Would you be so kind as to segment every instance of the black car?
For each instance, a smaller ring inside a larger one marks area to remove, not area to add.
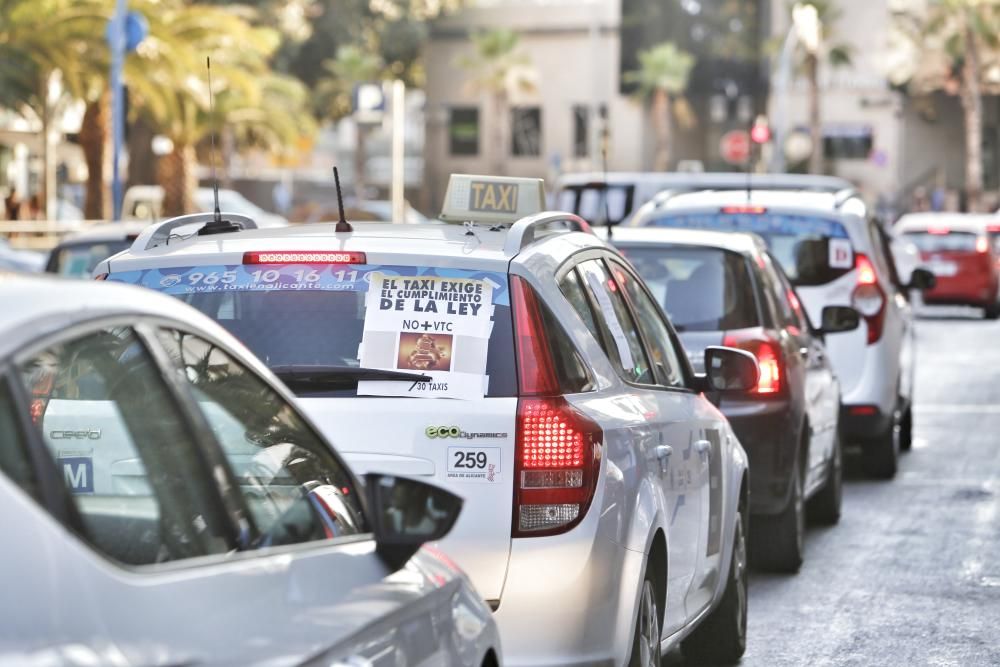
[[[821,328],[812,326],[792,287],[762,240],[754,235],[685,230],[640,228],[614,230],[612,242],[628,257],[669,316],[682,341],[696,372],[702,372],[705,347],[723,345],[750,351],[757,358],[761,373],[756,391],[744,398],[723,398],[718,406],[730,421],[750,459],[751,549],[755,564],[766,569],[794,572],[802,563],[806,505],[816,521],[829,524],[839,521],[841,502],[841,447],[838,435],[840,387],[824,348],[824,334],[850,330],[858,326],[858,313],[849,307],[825,308]]]

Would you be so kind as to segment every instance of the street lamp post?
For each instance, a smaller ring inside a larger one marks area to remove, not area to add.
[[[112,191],[113,221],[121,221],[122,187],[120,175],[120,159],[124,135],[124,107],[122,77],[123,64],[126,48],[126,30],[125,30],[127,6],[126,0],[116,0],[115,10],[109,26],[108,39],[111,55],[110,80],[112,99]]]

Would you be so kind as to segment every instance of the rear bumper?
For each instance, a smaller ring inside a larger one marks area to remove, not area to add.
[[[509,567],[502,598],[494,616],[500,628],[505,664],[525,667],[593,665],[618,666],[627,663],[632,642],[633,610],[645,557],[643,553],[627,549],[598,533],[585,534],[580,531],[581,526],[564,535],[535,538],[516,538],[512,540]]]
[[[780,513],[786,506],[791,492],[791,481],[795,466],[797,445],[800,441],[799,420],[795,417],[792,404],[787,400],[760,400],[756,401],[723,401],[719,408],[729,420],[736,435],[748,456],[750,471],[750,512],[755,515]]]
[[[998,284],[996,279],[971,279],[958,281],[939,278],[937,286],[932,290],[923,293],[923,303],[934,305],[956,305],[982,307],[996,303],[998,299]]]
[[[855,410],[875,406],[842,405],[840,416],[840,432],[843,439],[854,444],[861,442],[887,432],[892,424],[892,415],[876,408],[873,414],[857,414]]]

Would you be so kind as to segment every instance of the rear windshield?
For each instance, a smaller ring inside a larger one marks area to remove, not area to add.
[[[293,367],[366,367],[435,377],[423,395],[457,398],[516,397],[516,376],[507,274],[502,273],[423,267],[341,264],[337,265],[229,265],[151,269],[113,274],[107,279],[145,286],[175,296],[217,321],[273,369]],[[366,390],[294,387],[298,394],[311,396],[408,395],[391,388],[410,382],[365,382]],[[369,288],[373,281],[379,286],[374,294]]]
[[[913,243],[922,252],[967,252],[971,253],[976,252],[977,235],[973,233],[961,232],[937,233],[917,232],[904,234],[905,238]]]
[[[647,248],[627,246],[621,250],[627,256],[648,286],[655,299],[662,305],[678,331],[720,331],[758,326],[759,317],[751,281],[744,257],[739,254],[719,249],[678,246]]]
[[[80,278],[90,277],[92,272],[101,261],[130,247],[131,242],[126,240],[69,245],[56,249],[49,261],[47,271],[64,276]]]
[[[607,224],[616,225],[620,223],[631,213],[634,206],[634,185],[606,185],[602,183],[569,186],[560,191],[557,202],[557,209],[575,213],[592,224]]]
[[[854,264],[853,251],[848,233],[841,223],[821,217],[772,213],[721,213],[672,214],[653,220],[650,224],[654,226],[754,233],[764,239],[773,255],[779,262],[790,280],[796,285],[821,285],[835,280],[851,270]]]

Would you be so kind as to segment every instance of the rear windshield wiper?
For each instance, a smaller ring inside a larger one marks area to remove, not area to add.
[[[290,387],[299,387],[304,388],[354,386],[359,380],[376,381],[396,381],[431,382],[433,378],[423,374],[381,369],[346,366],[320,365],[280,365],[271,368],[272,372]]]

